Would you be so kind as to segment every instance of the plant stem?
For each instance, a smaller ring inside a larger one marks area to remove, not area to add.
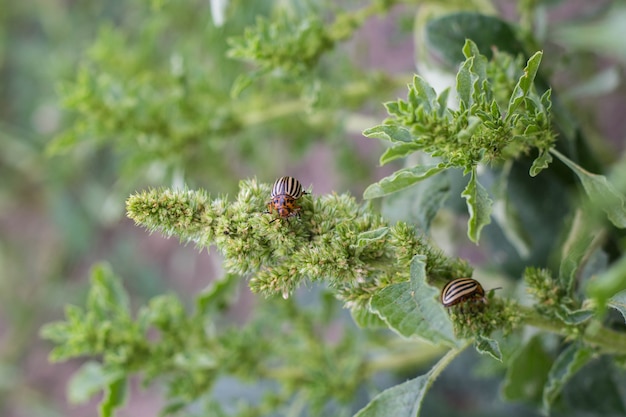
[[[582,338],[585,343],[596,347],[603,353],[613,353],[626,354],[626,334],[614,331],[610,329],[603,327],[601,323],[592,319],[591,323],[586,326],[582,333]],[[535,327],[554,333],[573,338],[577,336],[572,330],[573,326],[567,326],[562,322],[542,316],[532,309],[527,307],[521,307],[525,318],[523,324],[529,325]]]

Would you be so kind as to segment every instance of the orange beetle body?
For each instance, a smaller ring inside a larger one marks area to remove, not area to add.
[[[302,195],[307,194],[302,188],[302,186],[298,180],[292,177],[281,177],[274,183],[271,194],[271,199],[267,206],[270,214],[276,211],[279,216],[270,222],[280,219],[288,219],[295,216],[300,216],[301,207],[296,204],[296,202]]]

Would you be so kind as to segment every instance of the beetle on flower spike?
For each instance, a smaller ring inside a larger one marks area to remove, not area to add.
[[[444,307],[449,307],[470,299],[477,299],[486,302],[484,289],[479,282],[471,278],[458,278],[447,283],[444,287],[441,293],[441,301]]]
[[[285,176],[276,180],[272,188],[271,195],[271,200],[267,203],[268,213],[272,214],[274,210],[278,213],[278,217],[269,222],[271,223],[279,219],[288,219],[295,216],[300,216],[301,207],[296,204],[296,201],[303,195],[308,193],[304,191],[300,182],[296,178]]]

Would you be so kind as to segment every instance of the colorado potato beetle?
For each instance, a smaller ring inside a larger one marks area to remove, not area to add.
[[[450,307],[466,300],[475,298],[485,300],[485,291],[479,282],[471,278],[458,278],[447,283],[444,287],[441,293],[441,301],[444,307]]]
[[[271,221],[272,222],[276,220],[300,215],[301,206],[296,205],[296,200],[300,198],[303,195],[308,193],[303,190],[301,183],[296,178],[285,176],[276,180],[272,188],[271,195],[271,200],[267,203],[268,211],[271,215],[275,209],[279,217],[278,217]]]

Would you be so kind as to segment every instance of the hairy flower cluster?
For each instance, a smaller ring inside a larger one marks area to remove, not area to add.
[[[229,272],[249,277],[251,290],[268,295],[281,295],[286,298],[303,282],[323,281],[337,292],[340,298],[352,305],[365,306],[375,291],[389,284],[408,280],[410,260],[417,254],[425,255],[428,281],[440,284],[455,277],[471,275],[471,269],[464,261],[445,257],[440,251],[432,247],[407,224],[401,223],[391,226],[379,215],[366,206],[359,205],[352,196],[334,194],[319,196],[307,194],[296,201],[302,208],[299,218],[274,220],[274,215],[265,212],[270,193],[270,185],[257,183],[254,179],[240,182],[240,191],[235,201],[229,203],[225,197],[212,200],[205,192],[185,190],[175,191],[166,189],[145,191],[132,196],[127,201],[128,214],[136,223],[169,236],[175,236],[196,242],[201,248],[215,245],[224,257],[224,268]]]

